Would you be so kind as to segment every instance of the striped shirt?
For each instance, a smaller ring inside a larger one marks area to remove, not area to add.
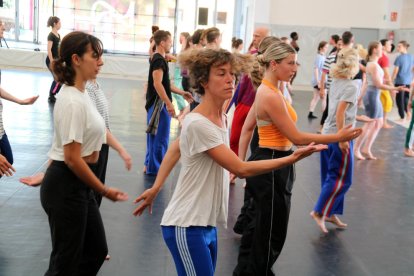
[[[332,52],[334,53],[328,54],[330,55],[326,58],[322,68],[322,72],[324,72],[327,74],[326,85],[325,87],[328,91],[329,90],[331,82],[332,82],[332,78],[329,73],[332,66],[332,64],[334,64],[336,60],[336,58],[337,52]]]
[[[88,81],[85,87],[87,92],[93,103],[96,107],[99,113],[102,117],[104,119],[106,128],[109,129],[109,113],[108,102],[103,92],[100,88],[100,86],[98,82],[96,82]]]

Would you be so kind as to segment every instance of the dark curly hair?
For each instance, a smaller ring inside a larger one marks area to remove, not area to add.
[[[252,55],[233,54],[226,50],[222,49],[203,49],[199,50],[195,49],[193,50],[185,51],[178,57],[178,61],[184,68],[188,68],[189,72],[191,86],[197,89],[197,93],[201,95],[205,94],[204,88],[201,84],[207,83],[209,79],[210,68],[220,66],[226,64],[230,64],[233,71],[237,76],[240,73],[247,73],[250,71],[253,60]]]

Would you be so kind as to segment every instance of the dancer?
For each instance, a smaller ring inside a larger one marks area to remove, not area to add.
[[[103,185],[94,173],[102,144],[106,142],[106,134],[104,121],[85,92],[85,85],[88,80],[95,78],[103,64],[101,56],[103,51],[102,43],[94,36],[81,32],[72,32],[63,38],[60,49],[60,56],[53,64],[53,71],[59,81],[65,84],[61,91],[54,110],[54,139],[48,155],[52,161],[45,174],[40,193],[42,206],[48,216],[52,241],[52,251],[48,270],[45,275],[96,275],[100,268],[107,254],[107,247],[104,228],[98,207],[92,191],[96,191],[112,201],[122,201],[127,200],[127,195],[117,189]]]
[[[319,86],[322,73],[322,68],[325,60],[325,56],[328,49],[328,43],[325,41],[321,41],[318,46],[317,53],[314,63],[312,81],[312,85],[314,89],[313,93],[313,97],[310,103],[309,110],[308,119],[314,119],[318,117],[313,114],[313,113],[318,102],[319,102],[320,98],[320,88]],[[325,109],[326,103],[323,99],[322,104],[322,111]]]
[[[404,91],[410,90],[404,86],[396,87],[384,84],[384,72],[378,64],[378,60],[382,55],[382,45],[378,42],[371,42],[368,48],[368,54],[367,59],[368,63],[366,68],[367,78],[367,88],[364,95],[362,95],[367,117],[374,119],[374,121],[365,124],[363,128],[363,134],[356,140],[355,147],[355,157],[360,160],[366,160],[364,159],[374,160],[378,159],[373,154],[371,148],[383,124],[383,109],[380,100],[380,89]],[[362,154],[366,155],[366,158]]]
[[[61,22],[59,18],[55,16],[50,16],[47,22],[47,27],[51,27],[52,29],[48,36],[47,52],[46,63],[47,67],[51,72],[54,79],[50,88],[48,101],[51,103],[55,103],[56,100],[55,95],[59,92],[61,88],[61,83],[57,82],[51,68],[51,64],[54,60],[58,58],[59,54],[58,50],[60,41],[61,40],[60,35],[58,32],[61,27]]]
[[[229,171],[234,173],[241,177],[268,172],[274,169],[291,164],[326,147],[320,145],[316,146],[312,145],[298,150],[289,156],[275,160],[266,160],[254,162],[243,162],[234,154],[228,146],[228,138],[226,118],[222,109],[224,102],[231,98],[234,87],[235,75],[243,70],[240,66],[248,65],[249,56],[235,56],[225,50],[206,49],[199,51],[193,51],[179,57],[180,62],[188,67],[192,83],[197,84],[199,92],[204,96],[201,104],[184,119],[181,135],[170,147],[164,159],[153,187],[147,190],[133,202],[137,203],[144,201],[134,210],[134,215],[141,215],[148,206],[151,214],[153,202],[175,164],[181,158],[181,169],[178,181],[170,202],[165,211],[161,222],[163,236],[174,260],[178,275],[214,275],[217,258],[217,224],[226,225],[227,219],[229,184]]]
[[[329,233],[325,225],[325,221],[331,222],[341,228],[345,228],[348,225],[344,223],[336,216],[343,214],[344,197],[352,183],[353,165],[354,160],[353,151],[353,141],[344,141],[337,143],[330,143],[327,150],[321,151],[321,178],[322,186],[319,198],[314,209],[310,214],[320,228],[323,233]],[[358,52],[353,49],[344,49],[338,54],[336,63],[332,69],[333,80],[330,87],[329,106],[330,109],[322,131],[323,134],[331,134],[336,133],[342,129],[347,125],[351,125],[355,126],[358,106],[359,84],[353,79],[359,70]]]
[[[168,63],[165,58],[165,54],[170,50],[172,43],[170,32],[161,30],[157,30],[154,35],[156,50],[151,60],[149,70],[147,91],[146,96],[147,124],[150,126],[151,116],[158,116],[158,124],[155,133],[147,133],[147,142],[146,153],[143,172],[149,175],[156,175],[162,160],[163,159],[168,147],[170,128],[171,117],[175,117],[175,110],[173,105],[171,92],[182,95],[187,101],[191,102],[192,98],[191,94],[176,87],[170,83]]]
[[[378,63],[384,72],[384,83],[388,85],[392,85],[391,76],[389,70],[389,60],[388,55],[391,51],[391,41],[387,39],[382,39],[380,42],[382,46],[382,56],[379,58]],[[391,95],[392,91],[385,90],[381,90],[381,94],[380,98],[383,108],[384,112],[383,117],[383,128],[387,129],[395,127],[387,122],[387,118],[388,114],[392,111],[393,103],[392,97]]]
[[[394,63],[395,66],[393,71],[392,80],[395,86],[404,86],[409,89],[411,83],[413,79],[414,58],[411,54],[407,53],[410,44],[403,40],[399,42],[397,46],[397,50],[400,54],[396,59]],[[409,114],[409,110],[407,109],[409,97],[409,90],[405,90],[407,91],[396,93],[396,103],[398,108],[398,112],[402,122],[405,120],[405,113]]]
[[[303,145],[311,142],[320,143],[331,143],[341,141],[347,141],[356,137],[360,134],[361,130],[347,127],[335,134],[321,135],[301,132],[297,129],[295,124],[297,117],[295,110],[284,98],[281,91],[277,89],[277,84],[282,81],[288,81],[297,70],[296,57],[296,51],[288,44],[281,42],[276,42],[269,46],[265,52],[257,57],[259,62],[265,69],[263,80],[257,91],[254,104],[250,110],[242,130],[239,148],[239,157],[244,160],[251,134],[245,130],[252,130],[257,123],[259,136],[259,146],[249,159],[251,161],[283,158],[292,154],[292,144]],[[253,196],[255,207],[255,226],[245,228],[242,236],[237,266],[232,275],[271,275],[271,269],[282,250],[285,241],[290,210],[290,200],[294,177],[294,166],[287,166],[261,175],[246,178],[246,187]]]

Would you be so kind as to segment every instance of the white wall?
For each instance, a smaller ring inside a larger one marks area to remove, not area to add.
[[[289,25],[312,26],[339,28],[348,28],[352,27],[365,28],[387,28],[392,29],[399,28],[401,23],[403,3],[414,2],[411,0],[350,0],[345,1],[341,0],[311,0],[256,0],[256,9],[255,24],[264,23],[282,25]],[[397,22],[390,22],[390,11],[397,11],[399,16]]]
[[[401,15],[401,24],[400,28],[405,29],[410,28],[414,28],[414,1],[410,0],[404,0],[403,7]]]

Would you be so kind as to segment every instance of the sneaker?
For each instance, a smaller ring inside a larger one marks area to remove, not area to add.
[[[318,117],[312,114],[314,113],[309,113],[308,116],[309,119],[315,119]]]

